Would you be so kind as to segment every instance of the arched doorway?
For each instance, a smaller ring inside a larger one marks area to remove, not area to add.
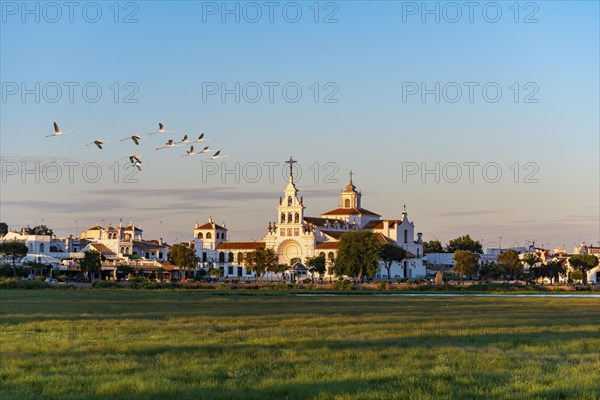
[[[302,259],[303,255],[302,248],[300,244],[294,240],[286,240],[279,245],[277,252],[279,259],[279,263],[291,265],[292,260],[297,259]]]

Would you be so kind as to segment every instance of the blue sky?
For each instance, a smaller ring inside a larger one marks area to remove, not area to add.
[[[577,241],[599,241],[599,4],[593,1],[520,3],[517,24],[512,2],[479,2],[472,24],[463,5],[462,16],[456,24],[445,21],[454,17],[451,3],[428,3],[428,8],[439,4],[440,23],[431,14],[421,21],[422,2],[319,2],[319,23],[314,22],[314,2],[277,2],[272,23],[262,2],[228,2],[240,8],[239,24],[231,14],[222,22],[222,2],[121,2],[116,24],[113,2],[98,2],[102,15],[96,23],[86,21],[94,17],[95,5],[81,1],[69,22],[68,10],[53,24],[54,9],[39,2],[39,23],[33,14],[22,15],[21,2],[2,2],[0,73],[2,84],[0,143],[4,173],[1,218],[15,228],[43,221],[61,234],[104,221],[118,223],[120,218],[142,223],[148,237],[163,235],[168,241],[190,239],[193,223],[210,217],[226,222],[234,240],[260,239],[269,221],[274,219],[278,197],[285,185],[278,166],[278,178],[272,183],[266,178],[267,167],[258,182],[237,181],[233,175],[201,178],[206,165],[199,158],[181,158],[185,148],[154,151],[168,139],[204,132],[215,141],[209,143],[232,157],[218,161],[218,169],[285,161],[291,154],[300,161],[304,176],[299,183],[310,215],[336,207],[350,168],[356,172],[355,182],[364,191],[364,206],[390,218],[398,217],[404,204],[424,237],[445,240],[467,232],[489,244],[502,235],[504,244],[536,239],[538,243],[565,244],[569,249]],[[102,166],[102,180],[87,183],[77,169],[72,183],[64,176],[53,184],[42,173],[39,184],[33,175],[21,176],[21,167],[42,169],[51,162],[95,162]],[[238,104],[232,94],[223,102],[218,94],[203,99],[203,88],[214,83],[232,88],[253,82],[264,89],[256,104],[248,101],[256,95],[250,84]],[[113,164],[136,151],[149,165],[135,177],[139,183],[126,183],[123,170],[115,182]],[[431,175],[402,176],[410,164],[451,173],[454,165],[462,166],[463,177],[454,183]],[[136,146],[119,138],[155,130],[159,121],[178,133],[153,137]],[[431,89],[440,84],[440,103],[435,102],[433,93],[421,101],[420,93],[408,97],[404,91],[412,82]],[[302,96],[294,103],[285,100],[281,89],[286,84],[301,88]],[[491,83],[503,91],[497,102],[486,101],[481,87]],[[480,168],[491,163],[501,169],[503,178],[493,184]],[[53,121],[76,133],[68,137],[47,138]],[[81,89],[86,84],[103,89],[95,103],[86,100]],[[103,150],[84,146],[96,138],[110,139]],[[33,93],[21,98],[21,84],[34,91],[39,81],[39,103]],[[464,163],[480,163],[471,183]],[[73,102],[69,101],[65,82],[76,82]],[[465,82],[474,82],[474,102],[469,102]],[[261,6],[262,18],[249,23],[255,5]],[[267,82],[275,82],[273,103],[268,101]],[[303,13],[296,24],[285,20],[293,18],[296,5]],[[64,89],[55,103],[52,81]],[[462,90],[462,97],[454,103],[454,81]],[[493,19],[496,3],[503,13],[496,24]],[[325,181],[326,171],[340,182]],[[402,14],[416,5],[416,15]],[[13,176],[6,171],[16,165],[19,169]],[[314,175],[315,162],[321,171],[317,180]],[[327,14],[339,22],[324,23]],[[524,183],[528,172],[536,182]],[[337,103],[324,102],[329,93]],[[134,23],[123,22],[133,12]],[[127,93],[138,103],[125,102]],[[524,23],[527,15],[538,23]],[[115,103],[115,81],[120,89]]]

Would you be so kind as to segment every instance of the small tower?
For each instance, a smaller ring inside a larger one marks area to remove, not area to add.
[[[297,162],[291,158],[288,162],[290,165],[290,174],[288,184],[284,191],[284,195],[280,199],[280,203],[277,209],[278,213],[278,223],[277,225],[280,230],[282,236],[299,236],[304,220],[304,208],[303,201],[298,198],[298,190],[294,184],[293,173],[293,164]]]
[[[340,207],[345,209],[356,208],[361,208],[361,192],[357,191],[353,183],[353,173],[351,170],[349,174],[350,176],[350,180],[344,191],[341,192],[340,197]]]

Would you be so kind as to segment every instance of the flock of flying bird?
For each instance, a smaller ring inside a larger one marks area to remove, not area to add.
[[[212,150],[208,145],[199,150],[195,150],[194,145],[198,143],[202,143],[208,141],[212,141],[212,139],[205,139],[203,132],[197,139],[189,140],[187,133],[181,141],[177,142],[170,138],[164,146],[155,149],[160,150],[184,146],[190,145],[190,147],[182,157],[191,157],[210,153],[214,153],[202,161],[212,160],[229,157],[229,155],[221,155],[221,150]],[[175,131],[167,131],[162,123],[159,123],[159,129],[144,136],[135,134],[119,140],[124,141],[132,140],[135,145],[139,145],[141,140],[158,134],[175,133]],[[141,171],[143,165],[151,165],[141,161],[142,155],[132,154],[123,159],[129,159],[133,167]],[[54,133],[45,137],[56,137],[73,133],[72,131],[66,132],[61,131],[57,123],[54,121]],[[103,140],[97,139],[92,142],[85,145],[87,146],[94,145],[99,149],[103,149],[103,145],[111,140]]]

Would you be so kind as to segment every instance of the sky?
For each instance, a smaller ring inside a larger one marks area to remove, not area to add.
[[[0,146],[2,170],[0,219],[14,229],[44,223],[63,236],[93,225],[133,221],[144,228],[144,238],[164,237],[168,242],[192,240],[194,224],[211,218],[228,226],[231,240],[260,240],[275,215],[279,197],[285,187],[285,162],[291,156],[298,161],[295,180],[311,216],[336,208],[351,169],[355,185],[363,192],[363,206],[388,218],[399,218],[405,204],[410,218],[426,240],[437,238],[443,242],[467,233],[487,246],[536,244],[571,248],[580,241],[600,243],[599,3],[595,1],[474,2],[471,9],[462,2],[345,1],[251,2],[153,1],[125,2],[1,2],[0,49]],[[169,139],[196,138],[203,132],[212,140],[195,146],[221,150],[230,157],[209,161],[206,155],[184,158],[187,146],[155,151]],[[136,144],[119,140],[136,133],[143,135],[157,130],[159,121],[175,133],[156,134]],[[141,173],[127,167],[129,154],[144,155]],[[52,138],[54,120],[71,135]],[[108,140],[103,149],[85,145],[97,139]]]

